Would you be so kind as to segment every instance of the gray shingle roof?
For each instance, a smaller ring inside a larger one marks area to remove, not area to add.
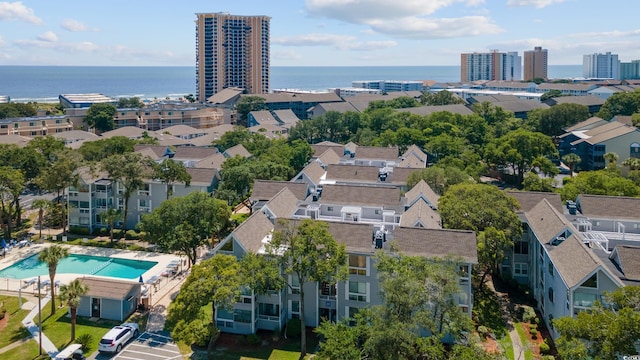
[[[314,152],[314,157],[318,157],[323,154],[326,150],[331,149],[340,157],[344,154],[344,145],[335,143],[328,142],[324,142],[322,143],[314,144],[310,145]]]
[[[102,278],[85,277],[80,279],[82,283],[88,286],[88,291],[85,296],[90,297],[122,300],[135,286],[140,286],[140,284],[136,282]]]
[[[202,168],[195,168],[187,167],[186,170],[191,176],[190,184],[193,185],[210,186],[214,178],[218,173],[216,169]]]
[[[267,201],[271,199],[284,188],[288,188],[295,195],[298,200],[303,200],[306,198],[308,191],[308,186],[306,183],[283,181],[255,180],[251,196],[251,201]]]
[[[582,214],[587,217],[603,219],[631,219],[640,220],[640,198],[616,196],[590,195],[581,194],[577,197],[576,201]]]
[[[535,207],[538,203],[544,199],[547,199],[552,206],[561,213],[564,211],[561,198],[559,193],[544,192],[522,191],[515,191],[509,190],[504,192],[508,195],[514,197],[520,205],[520,209],[517,211],[523,213],[528,212]]]
[[[236,228],[234,230],[231,235],[249,252],[256,253],[263,247],[263,239],[270,234],[274,227],[270,220],[261,212],[256,212]]]
[[[238,144],[224,151],[230,157],[235,157],[236,155],[241,156],[245,158],[248,158],[252,156],[252,155],[242,144]]]
[[[401,205],[400,192],[398,188],[370,186],[347,185],[324,185],[322,194],[319,201],[323,204],[331,204],[352,205],[356,206],[361,205],[366,205],[381,206],[385,208],[394,208]]]
[[[375,166],[361,166],[355,165],[333,164],[328,164],[326,178],[328,180],[348,180],[356,182],[358,181],[365,182],[377,182],[379,172],[379,168]]]
[[[422,196],[425,197],[432,206],[437,209],[438,205],[439,197],[425,181],[421,180],[411,189],[405,193],[406,204],[411,204],[415,201]]]
[[[634,281],[640,281],[640,246],[634,246],[625,245],[621,246],[617,246],[614,251],[611,255],[612,257],[617,255],[619,265],[626,279]]]
[[[355,159],[392,160],[398,160],[399,155],[399,151],[397,147],[384,147],[362,146],[358,146],[356,150]]]
[[[394,232],[394,240],[399,250],[406,255],[442,258],[448,256],[460,257],[466,261],[472,263],[477,263],[477,246],[476,235],[473,231],[417,228],[397,227]]]
[[[287,218],[291,217],[296,210],[299,201],[293,193],[286,187],[284,187],[270,200],[263,206],[263,210],[265,206],[271,211],[276,218]]]
[[[340,163],[341,157],[337,154],[336,149],[328,148],[327,150],[320,154],[317,158],[318,161],[325,165],[336,164]]]
[[[436,229],[442,228],[441,223],[441,219],[438,213],[434,210],[423,200],[419,200],[403,213],[400,220],[400,226],[405,227],[414,227],[417,223],[422,224],[422,227]]]
[[[525,213],[529,226],[537,236],[539,241],[544,244],[545,244],[552,240],[566,228],[570,224],[566,218],[555,209],[547,199],[543,199],[529,211]]]
[[[306,174],[311,180],[314,184],[318,185],[320,182],[322,177],[325,173],[325,170],[315,161],[311,161],[308,165],[303,168],[302,172]]]
[[[347,252],[366,253],[372,254],[374,251],[372,244],[373,229],[373,225],[357,223],[335,222],[325,222],[328,226],[328,230],[336,241],[340,244],[344,244]],[[288,221],[291,226],[296,226],[301,221],[299,220],[292,219]],[[276,221],[275,231],[283,230],[283,225]]]
[[[455,114],[466,115],[470,115],[474,112],[463,104],[453,104],[451,105],[425,106],[398,109],[397,111],[402,112],[408,112],[413,114],[422,115],[427,115],[438,112],[446,111]]]
[[[606,272],[606,268],[576,235],[572,235],[556,246],[549,245],[545,245],[550,258],[558,272],[564,280],[569,289],[581,283],[585,277],[600,267]]]

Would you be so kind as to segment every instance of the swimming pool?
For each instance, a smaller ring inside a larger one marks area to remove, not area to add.
[[[126,259],[87,255],[72,254],[62,259],[58,264],[56,274],[62,274],[69,273],[87,275],[93,275],[111,277],[125,279],[136,279],[157,264],[157,262]],[[31,278],[41,275],[48,275],[48,268],[46,264],[39,261],[37,253],[12,265],[0,271],[0,278],[11,278],[20,279]]]

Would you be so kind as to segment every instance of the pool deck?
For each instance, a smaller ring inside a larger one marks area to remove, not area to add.
[[[173,262],[181,262],[185,264],[184,268],[186,269],[186,257],[180,258],[178,255],[149,252],[144,252],[85,246],[59,244],[68,248],[70,254],[77,254],[118,258],[133,260],[150,261],[158,263],[141,275],[145,282],[157,275],[158,280],[155,286],[150,286],[152,292],[160,292],[167,284],[171,282],[171,277],[162,276],[163,271]],[[7,253],[4,258],[0,257],[0,270],[12,265],[19,261],[38,253],[44,248],[52,245],[52,243],[45,243],[41,244],[36,243],[22,248],[14,248],[11,252]],[[28,277],[23,279],[12,279],[0,278],[0,290],[18,292],[21,290],[26,293],[37,291],[37,286],[24,285],[26,281],[34,278]],[[79,274],[63,274],[57,273],[55,279],[63,284],[67,284],[74,279],[88,276],[100,278],[102,276]],[[125,281],[138,282],[138,279],[128,279],[116,278]],[[48,275],[42,275],[41,281],[48,280]]]

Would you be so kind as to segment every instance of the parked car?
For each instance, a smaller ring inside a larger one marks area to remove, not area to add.
[[[100,341],[98,350],[101,352],[118,353],[128,342],[130,340],[137,337],[139,333],[139,326],[135,323],[125,323],[121,325],[113,327]]]

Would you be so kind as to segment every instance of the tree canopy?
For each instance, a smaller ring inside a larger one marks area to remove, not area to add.
[[[605,195],[614,196],[629,196],[634,197],[640,195],[640,188],[632,180],[624,178],[619,173],[606,170],[598,170],[596,171],[583,171],[573,178],[566,178],[564,185],[560,192],[563,200],[575,200],[579,194]]]
[[[225,202],[211,197],[207,193],[199,192],[193,192],[183,197],[176,197],[163,201],[152,213],[143,215],[138,227],[143,231],[147,232],[145,239],[151,243],[158,244],[161,248],[182,253],[188,256],[191,263],[195,263],[197,256],[197,249],[201,246],[209,244],[213,236],[224,236],[229,228],[230,209]]]
[[[546,109],[535,109],[529,112],[525,124],[533,130],[544,134],[548,136],[558,136],[564,133],[563,129],[587,119],[591,116],[587,106],[578,104],[565,103],[556,105]]]
[[[265,98],[259,96],[250,96],[242,96],[236,104],[237,118],[237,125],[248,126],[248,114],[253,111],[266,110],[267,108],[265,104]]]
[[[117,111],[117,109],[114,105],[106,103],[97,103],[91,105],[87,111],[85,116],[84,121],[89,128],[94,128],[102,132],[113,130],[115,128],[115,124],[114,117]]]
[[[614,116],[619,115],[629,116],[640,112],[640,91],[637,89],[632,92],[619,92],[615,93],[608,98],[602,106],[596,116],[606,120],[611,120]]]
[[[6,103],[0,104],[0,119],[13,118],[32,117],[37,115],[37,104],[34,102],[29,102],[27,103]]]
[[[422,104],[430,106],[446,105],[457,104],[464,104],[464,100],[452,93],[446,90],[444,90],[431,93],[426,93],[421,96],[421,100]]]
[[[306,355],[305,314],[304,305],[305,297],[304,284],[311,282],[326,282],[330,284],[334,284],[347,278],[347,256],[344,245],[337,243],[328,229],[329,225],[325,222],[307,219],[294,223],[284,219],[278,219],[278,226],[274,232],[272,240],[267,249],[268,254],[274,257],[282,269],[283,275],[288,277],[290,275],[299,281],[300,307],[301,341],[301,360]],[[284,281],[288,286],[292,287],[291,281]]]
[[[139,97],[131,97],[129,98],[120,98],[118,99],[117,108],[139,108],[144,107],[144,104]]]

